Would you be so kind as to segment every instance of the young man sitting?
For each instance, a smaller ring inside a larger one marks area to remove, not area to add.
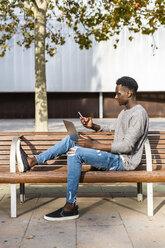
[[[101,170],[113,171],[130,170],[134,170],[140,164],[142,156],[144,143],[147,136],[149,122],[146,110],[140,105],[136,103],[136,92],[138,88],[137,82],[133,78],[127,77],[122,77],[116,81],[116,94],[115,99],[118,101],[119,105],[124,105],[125,107],[120,113],[115,123],[109,126],[101,126],[93,123],[93,121],[91,117],[80,118],[83,125],[87,128],[97,131],[110,131],[115,130],[114,140],[112,143],[108,142],[104,144],[97,142],[93,142],[89,137],[81,135],[81,139],[76,142],[72,140],[70,136],[67,136],[57,144],[40,154],[33,157],[28,157],[20,146],[20,141],[18,142],[17,149],[17,156],[19,171],[24,172],[38,164],[42,164],[48,160],[53,159],[62,154],[67,153],[68,178],[67,179],[67,189],[66,204],[61,208],[44,216],[45,220],[55,221],[73,219],[79,218],[78,209],[78,205],[76,205],[76,199],[81,171],[82,163],[87,163]]]

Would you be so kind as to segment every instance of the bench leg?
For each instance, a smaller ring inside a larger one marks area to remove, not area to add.
[[[16,192],[16,184],[11,184],[10,187],[11,202],[11,217],[14,218],[15,218],[17,213],[16,212],[16,205],[17,201]]]
[[[20,201],[21,203],[25,202],[25,187],[24,183],[20,183]]]
[[[148,212],[148,216],[153,216],[153,183],[147,183],[147,200]]]
[[[138,202],[142,202],[143,200],[143,196],[142,187],[142,183],[137,183],[137,200]]]

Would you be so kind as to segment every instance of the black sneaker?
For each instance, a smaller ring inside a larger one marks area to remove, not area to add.
[[[51,221],[57,221],[70,220],[75,219],[79,217],[78,210],[78,206],[75,206],[73,210],[74,211],[68,212],[69,211],[64,211],[63,208],[61,208],[55,211],[44,216],[44,219]]]
[[[20,144],[20,140],[18,140],[17,143],[17,150],[16,148],[17,154],[17,163],[19,172],[27,172],[25,171],[30,170],[30,168],[27,161],[27,155],[22,148]]]

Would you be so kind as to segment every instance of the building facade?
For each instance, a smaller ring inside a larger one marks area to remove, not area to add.
[[[165,35],[163,28],[155,33],[154,37],[138,34],[134,35],[134,39],[131,43],[128,39],[129,35],[127,30],[122,31],[119,38],[120,40],[117,49],[112,48],[116,37],[112,37],[111,41],[97,43],[93,41],[93,47],[89,50],[80,50],[77,44],[75,44],[72,38],[68,38],[65,45],[58,48],[57,53],[53,58],[48,57],[47,67],[46,71],[47,83],[49,118],[77,118],[77,111],[81,111],[83,115],[96,117],[115,118],[121,109],[114,99],[115,85],[116,80],[122,76],[131,76],[138,82],[139,86],[137,97],[138,102],[142,104],[147,110],[150,117],[165,117],[165,82],[164,84],[165,72],[164,68],[165,52],[164,46],[165,40]],[[23,49],[16,45],[16,36],[10,41],[11,51],[7,52],[5,57],[0,59],[0,71],[1,75],[0,92],[0,118],[34,118],[34,100],[35,82],[34,59],[34,49],[33,47],[28,50]]]

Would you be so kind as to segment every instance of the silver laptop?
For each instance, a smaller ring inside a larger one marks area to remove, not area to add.
[[[70,136],[72,140],[77,141],[79,137],[78,133],[74,125],[71,121],[63,120],[65,126],[68,132],[68,133]]]

